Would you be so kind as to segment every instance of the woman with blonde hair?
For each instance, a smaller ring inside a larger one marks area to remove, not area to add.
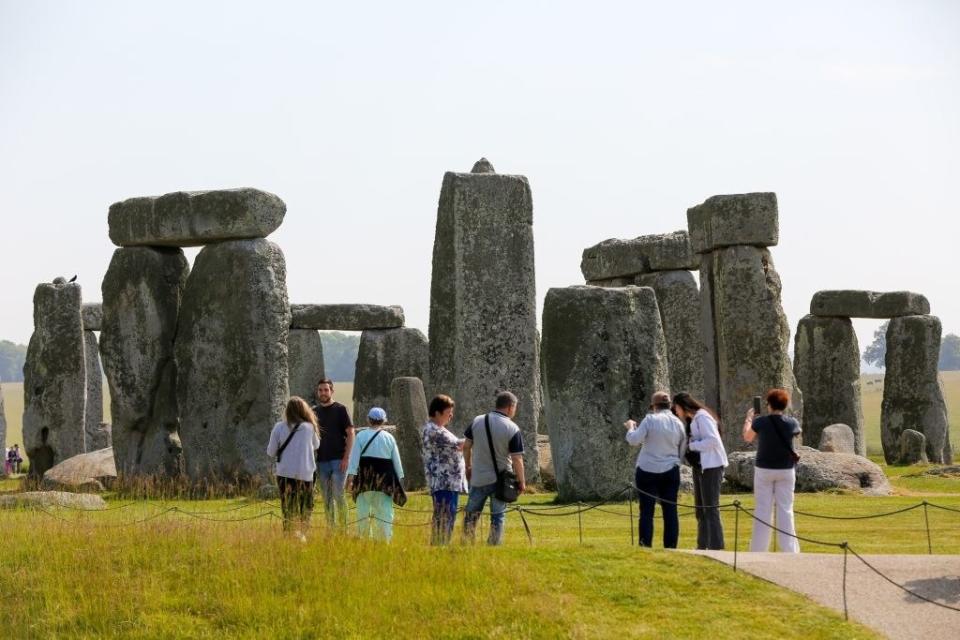
[[[288,401],[285,412],[285,420],[277,423],[272,429],[266,453],[276,459],[276,476],[280,496],[284,531],[292,531],[294,518],[300,527],[293,533],[301,540],[305,541],[313,506],[313,480],[316,469],[315,453],[320,444],[319,429],[316,416],[304,399],[293,395]]]

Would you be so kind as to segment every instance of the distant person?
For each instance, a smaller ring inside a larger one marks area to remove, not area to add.
[[[369,428],[361,430],[356,436],[356,444],[351,453],[346,484],[347,489],[356,495],[358,533],[363,537],[371,537],[390,541],[392,537],[392,527],[394,518],[393,501],[394,492],[401,486],[404,474],[395,437],[383,428],[387,419],[387,414],[382,408],[374,407],[368,413]]]
[[[12,468],[12,473],[16,474],[20,474],[23,460],[19,448],[19,444],[15,443],[8,453],[8,461]]]
[[[294,395],[287,403],[284,421],[277,423],[272,430],[267,449],[267,455],[276,458],[276,476],[280,497],[284,531],[294,531],[294,520],[299,527],[293,533],[304,542],[314,504],[313,493],[313,481],[316,468],[315,453],[320,444],[319,431],[316,418],[306,401]]]
[[[627,443],[635,447],[642,447],[636,461],[635,481],[639,494],[640,507],[639,524],[641,546],[651,547],[654,531],[654,514],[656,503],[660,502],[664,525],[663,548],[677,548],[679,533],[679,521],[677,509],[677,501],[680,484],[680,466],[686,439],[684,425],[678,417],[671,412],[671,398],[666,392],[655,392],[652,399],[652,412],[647,414],[638,425],[633,419],[625,422]]]
[[[720,550],[724,549],[724,533],[719,511],[719,499],[724,470],[728,463],[716,416],[701,403],[687,393],[679,393],[673,397],[673,410],[679,419],[690,419],[690,438],[687,444],[689,450],[700,454],[700,466],[693,466],[692,470],[696,508],[699,513],[697,543],[697,549]]]
[[[12,462],[10,458],[10,453],[13,447],[5,447],[4,455],[3,459],[4,465],[4,475],[8,475],[12,474]]]
[[[776,388],[770,390],[765,397],[769,415],[755,416],[753,408],[748,411],[743,427],[742,436],[748,444],[758,438],[754,477],[755,517],[767,523],[773,523],[772,512],[776,505],[777,539],[779,549],[784,552],[799,553],[799,542],[796,538],[793,508],[796,477],[795,472],[795,454],[792,443],[795,436],[802,432],[796,419],[783,415],[790,403],[790,394],[784,389]],[[768,550],[772,528],[754,518],[750,550],[764,552]]]
[[[431,539],[431,544],[438,545],[448,544],[451,539],[457,513],[460,494],[466,492],[467,488],[463,450],[465,440],[456,436],[447,427],[453,418],[455,404],[453,399],[446,395],[438,395],[431,400],[429,407],[429,419],[422,432],[423,461],[426,480],[433,500],[433,517]]]
[[[340,528],[345,530],[347,519],[347,508],[344,492],[345,477],[355,437],[354,425],[345,406],[333,400],[334,392],[334,384],[330,379],[324,378],[319,381],[316,390],[316,401],[311,407],[320,425],[321,441],[317,454],[317,482],[324,501],[325,513],[327,524],[332,527],[339,523]]]
[[[465,432],[464,454],[466,477],[470,485],[464,520],[464,539],[468,542],[474,542],[476,526],[488,497],[491,502],[490,506],[491,522],[487,543],[491,545],[499,545],[503,543],[506,511],[506,504],[495,496],[497,484],[497,470],[511,470],[516,476],[521,493],[525,488],[522,436],[519,427],[511,420],[516,414],[519,400],[513,393],[506,391],[497,394],[494,412],[476,417]],[[491,458],[491,441],[496,458]]]

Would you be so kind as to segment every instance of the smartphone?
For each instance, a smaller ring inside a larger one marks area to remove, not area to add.
[[[755,415],[759,416],[762,410],[761,401],[762,401],[761,396],[753,396],[753,408]]]

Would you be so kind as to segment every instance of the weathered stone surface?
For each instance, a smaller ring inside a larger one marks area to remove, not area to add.
[[[423,382],[417,377],[398,377],[393,379],[390,389],[390,407],[392,414],[388,414],[397,428],[395,435],[405,474],[404,484],[407,490],[418,490],[426,487],[421,439],[422,429],[428,419],[428,409]]]
[[[116,249],[102,284],[103,325],[100,337],[100,348],[111,397],[112,443],[118,472],[126,476],[178,475],[183,469],[176,391],[176,369],[173,350],[181,301],[189,272],[188,263],[181,249],[135,247]]]
[[[295,304],[291,306],[292,319],[291,328],[335,331],[361,331],[371,329],[383,329],[404,327],[404,312],[402,306],[387,306],[367,304]]]
[[[636,285],[652,287],[655,292],[667,345],[670,373],[670,389],[672,393],[687,392],[697,398],[702,398],[704,390],[704,350],[700,324],[700,292],[693,275],[688,271],[667,271],[637,276]]]
[[[856,454],[856,437],[852,428],[845,424],[833,424],[824,428],[821,433],[818,449],[822,452],[831,453],[843,453]],[[809,395],[807,398],[809,403]]]
[[[820,452],[804,446],[800,451],[800,460],[796,468],[796,492],[815,492],[839,489],[861,492],[866,495],[875,496],[891,495],[892,490],[888,480],[880,467],[865,457],[853,454]],[[729,455],[729,464],[725,471],[725,480],[736,489],[753,490],[753,483],[756,452],[734,452]]]
[[[625,276],[625,277],[597,280],[587,280],[586,285],[610,288],[622,287],[634,285],[635,283],[636,276]]]
[[[62,284],[39,284],[34,293],[34,332],[29,343],[24,370],[24,397],[23,436],[26,453],[30,460],[30,475],[39,478],[50,467],[74,455],[84,452],[84,421],[86,397],[86,372],[84,338],[81,320],[81,288],[77,283]]]
[[[198,246],[230,240],[264,238],[278,228],[282,222],[286,211],[286,205],[280,198],[270,193],[250,188],[170,193],[160,196],[134,197],[111,205],[108,216],[110,240],[118,246],[162,246],[183,247]]]
[[[102,510],[107,508],[106,502],[100,496],[93,494],[56,491],[33,491],[14,494],[0,495],[0,509],[21,509],[55,507],[63,507],[86,510]]]
[[[926,438],[923,433],[910,429],[905,429],[900,433],[899,448],[899,464],[908,465],[921,463],[925,464],[929,462],[926,453]]]
[[[86,444],[88,451],[95,451],[107,448],[112,448],[112,428],[111,423],[100,422],[95,429],[86,431]]]
[[[288,337],[289,390],[290,396],[298,396],[310,402],[314,397],[318,381],[325,377],[325,370],[323,348],[319,332],[315,330],[308,330],[290,329]]]
[[[476,174],[492,174],[496,172],[493,166],[487,158],[482,158],[476,162],[472,168],[471,173]]]
[[[625,443],[623,422],[629,418],[640,420],[645,416],[652,392],[668,389],[669,381],[667,347],[654,291],[646,286],[611,289],[583,286],[550,289],[546,295],[543,314],[543,346],[545,404],[559,500],[566,501],[607,499],[632,482],[637,451]]]
[[[193,481],[268,479],[273,466],[265,451],[265,443],[274,424],[282,417],[288,394],[288,361],[287,340],[291,317],[286,287],[286,267],[281,249],[269,241],[258,239],[226,242],[205,247],[196,258],[184,292],[175,344],[177,368],[177,391],[181,420],[180,430],[187,472]]]
[[[101,491],[117,478],[117,472],[112,448],[106,448],[74,456],[56,465],[44,473],[43,480],[44,487],[48,489],[72,491]]]
[[[830,316],[868,318],[891,318],[904,316],[929,314],[930,306],[926,297],[920,294],[905,291],[889,292],[879,292],[855,290],[828,290],[815,293],[811,302],[810,313],[819,316]]]
[[[701,330],[706,350],[704,369],[705,403],[717,411],[726,428],[723,437],[728,451],[745,448],[739,427],[755,395],[764,395],[769,388],[782,387],[790,391],[792,398],[791,414],[798,418],[802,416],[803,400],[795,383],[790,359],[788,354],[790,329],[781,306],[781,283],[768,250],[749,246],[737,246],[724,248],[704,255],[701,268]]]
[[[819,445],[824,428],[836,422],[846,425],[853,430],[855,447],[851,453],[865,455],[861,398],[860,365],[860,353],[856,335],[849,318],[820,317],[808,315],[799,322],[795,339],[794,372],[797,385],[804,391],[804,406],[803,443],[812,447]]]
[[[537,438],[538,455],[539,459],[540,485],[544,490],[552,491],[556,491],[557,487],[555,470],[553,464],[552,454],[550,444],[549,436],[540,434]],[[543,429],[546,423],[545,418],[539,426]]]
[[[461,433],[474,417],[492,409],[496,391],[510,390],[519,397],[519,407],[515,420],[523,434],[527,480],[534,484],[539,478],[536,438],[541,399],[534,260],[532,195],[526,177],[486,173],[468,174],[447,172],[444,177],[439,203],[433,257],[430,327],[430,393],[452,393],[458,404],[454,431]]]
[[[641,236],[630,240],[616,239],[608,239],[584,250],[582,255],[581,268],[584,277],[587,281],[608,279],[660,271],[699,269],[699,256],[692,252],[687,230],[682,230],[671,233]]]
[[[102,303],[82,303],[81,315],[84,331],[101,331],[102,325]]]
[[[391,384],[395,377],[414,377],[424,380],[429,372],[429,345],[421,330],[410,328],[380,330],[367,330],[361,334],[355,371],[353,394],[353,419],[355,425],[366,425],[368,412],[373,407],[378,406],[386,410],[390,421],[394,422],[393,409],[391,402]]]
[[[778,245],[779,236],[777,199],[775,193],[749,193],[745,194],[712,196],[701,204],[688,209],[687,214],[689,235],[692,249],[694,253],[706,253],[720,248],[741,245],[762,247]]]
[[[101,367],[98,343],[96,335],[93,331],[84,330],[84,338],[86,375],[86,396],[84,426],[85,442],[85,451],[92,451],[103,447],[94,447],[92,439],[98,431],[103,420],[103,372]]]
[[[886,462],[893,465],[899,458],[900,435],[904,429],[913,429],[925,434],[928,460],[933,463],[952,463],[952,453],[949,446],[947,412],[938,378],[938,365],[941,340],[941,322],[936,316],[919,315],[891,319],[886,336],[887,350],[885,360],[886,370],[881,411],[881,441]]]
[[[258,499],[267,501],[270,500],[275,500],[280,497],[278,485],[274,483],[260,485],[257,494]]]

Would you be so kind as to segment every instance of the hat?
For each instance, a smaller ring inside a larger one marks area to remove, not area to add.
[[[376,421],[386,421],[387,417],[385,410],[379,407],[374,407],[370,409],[368,415],[368,419]]]

